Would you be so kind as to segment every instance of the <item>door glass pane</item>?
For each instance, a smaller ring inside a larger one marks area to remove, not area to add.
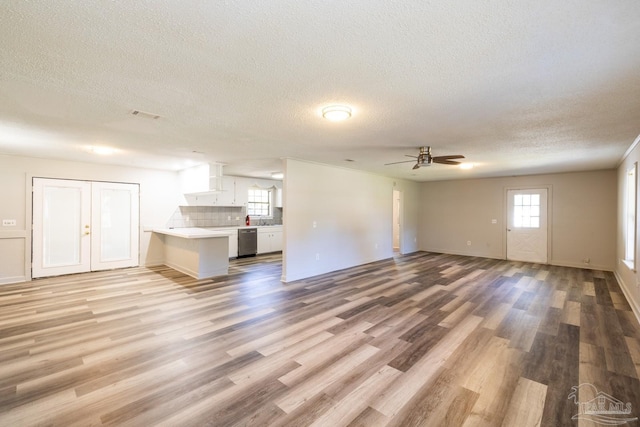
[[[131,258],[131,200],[130,191],[126,190],[110,189],[102,189],[100,193],[101,213],[101,240],[100,244],[101,250],[101,261],[111,261]]]
[[[514,195],[513,220],[513,226],[517,228],[540,228],[540,194],[520,194],[518,195]]]
[[[80,241],[82,237],[81,210],[81,190],[77,188],[54,187],[46,186],[43,190],[43,267],[50,267],[74,265],[80,264]]]

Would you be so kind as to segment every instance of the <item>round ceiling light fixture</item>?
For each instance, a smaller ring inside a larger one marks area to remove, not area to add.
[[[117,152],[118,151],[114,148],[106,146],[92,146],[88,148],[88,151],[94,154],[100,155],[104,155],[106,156],[111,155]]]
[[[281,180],[284,178],[284,173],[282,172],[275,172],[271,174],[271,177],[272,179]]]
[[[342,105],[332,105],[322,108],[322,114],[323,118],[332,121],[342,121],[347,119],[351,117],[352,113],[352,109],[350,107]]]

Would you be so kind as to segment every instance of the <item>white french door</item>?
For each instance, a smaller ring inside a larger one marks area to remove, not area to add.
[[[57,180],[34,178],[33,207],[33,254],[32,277],[40,277],[76,273],[89,271],[90,267],[91,244],[90,235],[91,213],[91,183],[83,181]]]
[[[507,260],[541,263],[547,263],[547,188],[539,189],[507,190]]]
[[[33,251],[32,278],[127,267],[138,265],[139,205],[139,187],[135,184],[129,184],[34,178],[33,207]]]
[[[108,269],[138,266],[139,238],[139,186],[135,184],[129,184],[102,182],[92,182],[92,220],[91,259],[91,270],[95,271]]]

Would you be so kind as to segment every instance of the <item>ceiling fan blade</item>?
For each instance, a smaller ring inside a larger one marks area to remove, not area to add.
[[[458,165],[462,163],[452,159],[463,159],[466,157],[462,155],[455,155],[433,156],[431,154],[431,147],[427,146],[425,147],[420,147],[419,149],[420,151],[418,156],[406,155],[404,156],[418,160],[413,167],[412,170],[418,169],[422,166],[428,166],[434,163],[444,164],[449,165]],[[387,163],[384,165],[390,165],[413,162],[414,160],[409,161],[401,161],[397,162]]]
[[[433,162],[435,163],[451,165],[458,165],[462,162],[451,160],[443,159],[433,158]]]
[[[459,159],[466,158],[462,155],[447,155],[443,156],[432,156],[432,159],[437,160],[442,160]]]
[[[412,162],[411,163],[415,162],[415,160],[408,160],[410,161],[405,161],[395,162],[384,164],[385,165],[390,165],[404,163],[408,163]]]

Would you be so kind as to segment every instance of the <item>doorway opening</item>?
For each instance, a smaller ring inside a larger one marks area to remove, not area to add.
[[[401,192],[397,190],[393,190],[393,212],[392,216],[393,226],[393,235],[392,240],[393,250],[394,254],[400,254],[401,252]]]

